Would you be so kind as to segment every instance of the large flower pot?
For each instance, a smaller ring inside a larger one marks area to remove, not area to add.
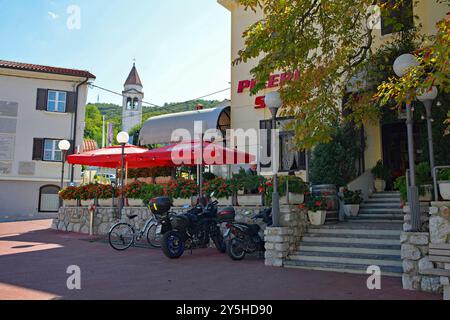
[[[308,215],[310,223],[313,225],[317,226],[322,225],[325,223],[327,212],[323,210],[324,211],[315,211],[317,212],[312,211],[308,211]]]
[[[360,206],[359,204],[348,204],[344,205],[345,214],[350,217],[351,216],[353,217],[358,216],[359,212]]]
[[[76,207],[78,206],[78,202],[75,198],[74,200],[63,200],[63,206],[66,207]]]
[[[304,201],[304,194],[289,193],[289,198],[286,196],[281,197],[280,199],[280,203],[283,204],[294,204],[294,205],[298,204],[302,204]]]
[[[424,189],[425,193],[424,195],[420,195],[419,197],[419,201],[424,202],[429,202],[433,200],[433,195],[432,190],[433,192],[433,186],[431,185],[423,185],[422,188]]]
[[[450,181],[439,181],[439,188],[441,196],[444,200],[450,200]]]
[[[186,199],[178,198],[174,198],[172,202],[173,206],[176,207],[185,207],[183,206],[187,205],[191,206],[192,204],[192,199]]]
[[[132,199],[128,198],[127,201],[128,199],[128,206],[131,207],[144,207],[143,200],[139,199]]]
[[[215,199],[219,202],[219,206],[229,206],[233,205],[232,201],[232,197],[231,196],[227,198],[221,198]]]
[[[374,182],[375,188],[377,192],[381,192],[385,191],[386,187],[386,182],[384,180],[376,178]]]
[[[114,198],[114,202],[112,198],[108,198],[110,199],[98,199],[98,205],[102,207],[113,207],[117,205],[118,203],[118,199],[116,198]]]
[[[259,206],[263,205],[263,200],[262,195],[256,194],[258,195],[238,195],[237,199],[239,206]]]

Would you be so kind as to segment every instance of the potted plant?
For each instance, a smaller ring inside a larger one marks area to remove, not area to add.
[[[144,184],[141,191],[140,196],[141,200],[142,200],[144,205],[147,206],[151,199],[162,196],[165,194],[165,190],[164,186],[156,184]]]
[[[144,186],[148,184],[139,181],[135,181],[125,186],[124,191],[124,197],[127,198],[128,202],[128,206],[135,207],[143,207],[143,202],[141,198],[141,194],[144,187]]]
[[[300,204],[304,202],[304,194],[308,189],[306,184],[300,177],[294,176],[281,176],[279,179],[279,193],[281,197],[281,203],[290,204]]]
[[[96,187],[95,193],[96,197],[98,200],[98,205],[102,207],[114,207],[117,203],[118,194],[117,190],[112,187],[111,185],[103,184],[98,184]],[[114,202],[113,200],[114,197]]]
[[[400,192],[400,196],[402,201],[405,203],[407,202],[407,189],[406,180],[406,176],[401,176],[397,178],[394,183],[394,188]]]
[[[238,173],[233,175],[231,182],[234,192],[237,192],[237,199],[238,205],[245,206],[259,206],[263,204],[263,199],[265,187],[266,180],[263,176],[248,174],[245,170],[241,168]]]
[[[389,179],[390,175],[390,169],[384,166],[382,161],[380,160],[376,163],[375,167],[373,167],[371,171],[374,176],[375,180],[374,185],[375,183],[375,188],[377,192],[382,192],[385,190],[386,186],[386,181]]]
[[[63,206],[66,207],[75,207],[78,205],[78,201],[79,199],[77,193],[79,188],[71,186],[59,191],[59,196],[63,201]]]
[[[214,193],[214,196],[218,201],[220,205],[232,205],[232,200],[231,196],[232,196],[234,191],[234,187],[230,180],[219,177],[216,177],[204,183],[203,188],[204,192],[209,195]]]
[[[319,196],[308,196],[304,204],[301,204],[299,208],[308,210],[308,217],[311,224],[316,226],[325,224],[327,212],[326,210],[327,208],[327,202],[325,197]]]
[[[363,200],[362,196],[361,198],[362,191],[360,190],[353,191],[346,188],[344,188],[343,193],[342,199],[344,203],[344,207],[345,213],[348,216],[357,216],[359,212],[360,206]]]
[[[95,184],[89,184],[85,185],[79,186],[77,192],[78,196],[81,201],[81,206],[86,207],[91,207],[95,202]]]
[[[431,173],[430,165],[426,162],[422,162],[416,166],[416,180],[419,187],[419,196],[420,196],[419,200],[424,202],[428,202],[432,201],[433,197],[433,187]]]
[[[444,169],[439,172],[438,177],[438,183],[441,196],[444,200],[450,200],[450,169]]]

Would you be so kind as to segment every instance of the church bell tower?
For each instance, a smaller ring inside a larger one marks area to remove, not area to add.
[[[139,75],[136,68],[135,63],[133,63],[133,66],[124,85],[123,98],[122,126],[122,131],[129,132],[136,126],[141,124],[142,120],[142,101],[144,97],[143,88]],[[130,141],[132,138],[130,136]]]

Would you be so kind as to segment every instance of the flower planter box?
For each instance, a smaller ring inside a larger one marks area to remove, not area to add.
[[[63,200],[63,206],[66,207],[77,207],[78,205],[78,201],[76,200]]]
[[[288,202],[288,197],[286,196],[281,197],[280,200],[280,204],[292,204],[296,205],[297,204],[302,204],[304,201],[304,194],[301,194],[289,193],[289,203]]]
[[[377,192],[381,192],[385,191],[386,187],[386,182],[384,180],[380,179],[375,179],[374,184],[376,191]]]
[[[81,206],[84,207],[90,207],[95,204],[95,200],[93,199],[90,199],[86,200],[81,200]]]
[[[240,206],[262,206],[263,204],[263,200],[262,195],[258,194],[259,195],[238,195],[237,199],[239,207]]]
[[[450,200],[450,181],[438,181],[440,193],[442,198],[445,200]]]
[[[344,205],[345,214],[350,217],[351,216],[353,217],[358,216],[360,208],[360,205],[358,204],[348,204]]]
[[[176,207],[184,207],[186,205],[192,206],[192,199],[190,199],[174,198],[172,202],[173,206]]]
[[[215,199],[219,202],[219,206],[229,206],[233,205],[232,197],[228,197],[230,198],[219,198]]]
[[[308,217],[311,224],[317,226],[322,225],[324,224],[326,219],[327,211],[315,211],[317,212],[312,211],[308,211]]]
[[[425,190],[425,194],[419,196],[419,201],[424,202],[429,202],[433,200],[433,195],[432,190],[433,192],[433,186],[431,185],[424,185],[422,186]]]
[[[114,198],[114,202],[112,198],[109,199],[98,199],[98,205],[102,207],[113,207],[117,206],[118,202],[118,199],[116,198]]]
[[[143,200],[139,199],[132,199],[128,198],[127,201],[129,207],[144,207]]]

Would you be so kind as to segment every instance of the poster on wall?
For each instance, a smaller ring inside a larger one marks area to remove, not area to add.
[[[14,136],[8,135],[0,135],[0,160],[7,161],[12,161],[14,156],[14,143],[15,139]]]
[[[0,175],[4,175],[11,174],[12,170],[12,163],[10,162],[0,162]]]

